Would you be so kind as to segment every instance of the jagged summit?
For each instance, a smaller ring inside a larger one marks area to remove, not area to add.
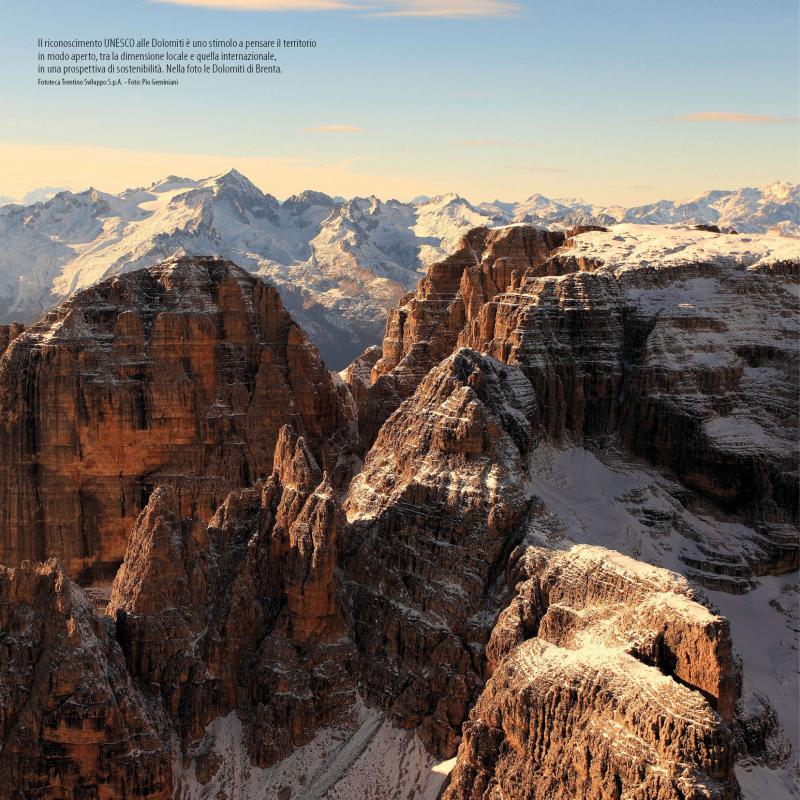
[[[338,458],[348,447],[349,412],[318,352],[284,308],[277,290],[234,264],[219,258],[182,256],[148,268],[110,278],[71,297],[11,342],[0,362],[0,419],[6,419],[0,437],[5,458],[0,474],[0,564],[57,556],[73,576],[106,574],[121,560],[127,534],[151,491],[162,482],[177,487],[184,508],[207,520],[230,489],[271,474],[272,456],[281,426],[291,421],[335,483],[344,479]],[[30,397],[25,387],[32,383],[40,388]]]

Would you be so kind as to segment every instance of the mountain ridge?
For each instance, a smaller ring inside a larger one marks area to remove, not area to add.
[[[282,201],[265,192],[236,169],[200,180],[173,175],[114,195],[91,186],[82,192],[61,191],[48,200],[26,205],[0,205],[0,238],[7,244],[0,256],[0,322],[29,322],[66,297],[103,279],[180,255],[213,255],[228,258],[279,287],[289,310],[322,348],[328,365],[340,369],[380,337],[387,312],[404,293],[412,289],[427,266],[453,251],[469,229],[521,223],[549,228],[626,223],[712,225],[745,233],[770,232],[785,236],[800,236],[800,186],[780,181],[765,187],[710,191],[682,202],[664,200],[639,207],[603,206],[576,199],[551,199],[535,193],[522,202],[472,203],[454,192],[408,203],[374,197],[339,198],[309,189]]]
[[[796,630],[797,505],[797,361],[800,239],[638,224],[553,231],[515,224],[473,228],[389,315],[384,342],[336,377],[285,309],[276,288],[216,257],[178,259],[106,279],[66,300],[26,331],[0,327],[0,449],[12,456],[0,474],[3,513],[0,576],[0,685],[11,687],[0,708],[0,800],[12,799],[7,786],[51,800],[122,796],[137,800],[413,798],[456,800],[633,796],[661,800],[789,799],[797,794]]]

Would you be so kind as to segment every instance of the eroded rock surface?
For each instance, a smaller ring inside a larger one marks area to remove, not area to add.
[[[350,418],[332,379],[312,344],[286,313],[276,290],[221,259],[183,259],[107,280],[69,299],[12,341],[0,362],[0,541],[0,563],[16,564],[25,559],[59,558],[71,575],[92,579],[110,578],[124,554],[128,534],[154,487],[172,484],[178,493],[182,513],[207,522],[232,488],[248,485],[271,474],[273,453],[281,425],[294,425],[337,486],[349,477],[345,458]]]
[[[371,391],[360,399],[362,441],[370,442],[382,419],[413,391],[431,367],[457,343],[519,367],[535,389],[538,423],[555,442],[617,435],[633,453],[674,471],[687,485],[712,498],[720,506],[772,527],[765,533],[781,548],[781,524],[798,525],[797,453],[800,314],[797,297],[800,256],[797,245],[775,237],[739,237],[702,231],[619,224],[610,230],[577,229],[556,239],[527,227],[471,231],[453,257],[431,267],[428,275],[389,317],[382,356],[373,370]],[[797,566],[796,550],[791,548],[787,569]]]
[[[494,607],[493,587],[519,534],[528,505],[524,461],[532,442],[530,419],[534,402],[530,385],[519,370],[462,349],[436,367],[384,425],[359,474],[352,482],[345,506],[349,523],[346,569],[355,642],[364,660],[360,687],[369,701],[383,705],[402,726],[419,727],[422,739],[432,752],[443,758],[452,755],[464,715],[482,686],[485,658],[483,650],[490,632]]]
[[[496,230],[477,228],[465,235],[454,254],[442,261],[431,265],[415,291],[403,297],[399,306],[389,312],[381,358],[373,368],[373,389],[360,400],[359,423],[363,447],[368,448],[374,440],[380,427],[401,401],[411,395],[431,368],[452,353],[462,327],[489,301],[516,281],[529,269],[540,266],[555,249],[565,242],[565,233],[542,231],[525,225]]]
[[[640,797],[645,798],[736,798],[733,737],[730,726],[739,686],[727,623],[693,600],[687,582],[676,575],[599,548],[579,546],[563,553],[530,548],[513,571],[520,579],[517,596],[499,618],[489,646],[492,676],[464,728],[464,738],[446,798]]]
[[[189,758],[211,720],[235,710],[244,723],[246,740],[254,763],[267,767],[311,739],[315,730],[344,716],[354,702],[355,652],[346,637],[336,568],[344,520],[327,475],[322,472],[304,440],[286,426],[282,429],[275,451],[274,470],[267,480],[231,493],[206,527],[181,517],[177,494],[173,488],[158,488],[140,516],[114,587],[107,612],[116,619],[116,632],[131,673],[145,693],[161,698],[183,740]]]
[[[0,357],[11,342],[24,331],[25,327],[20,323],[12,323],[4,325],[0,325]]]
[[[138,693],[126,669],[124,657],[113,636],[113,626],[107,626],[95,614],[88,600],[54,559],[38,565],[26,563],[16,569],[0,567],[0,797],[16,800],[21,797],[54,800],[82,800],[87,797],[167,800],[172,795],[172,762],[168,727]]]

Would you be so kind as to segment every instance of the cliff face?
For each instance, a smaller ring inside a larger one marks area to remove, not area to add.
[[[128,534],[155,486],[173,485],[183,514],[207,521],[232,488],[248,485],[272,472],[272,456],[281,426],[288,422],[304,435],[308,445],[336,483],[347,479],[338,458],[347,446],[348,411],[314,347],[286,313],[276,291],[231,264],[213,259],[182,259],[106,281],[68,300],[13,340],[0,361],[0,449],[5,454],[0,469],[0,562],[14,564],[26,559],[59,558],[71,575],[89,578],[112,576],[124,553]]]
[[[402,298],[399,306],[389,312],[381,357],[373,369],[373,387],[366,396],[359,398],[359,426],[363,448],[369,449],[382,424],[401,402],[412,394],[429,370],[452,353],[463,326],[478,313],[481,306],[518,280],[526,270],[539,267],[565,240],[564,233],[541,231],[525,225],[491,231],[484,228],[475,228],[463,238],[454,254],[443,261],[431,265],[415,291]]]
[[[24,332],[25,326],[19,323],[12,323],[5,325],[0,325],[0,357],[11,342],[19,335]]]
[[[672,470],[680,479],[724,508],[769,525],[798,522],[797,468],[798,362],[797,256],[785,258],[781,248],[729,235],[697,231],[676,232],[667,237],[640,226],[616,226],[622,234],[596,230],[574,230],[557,242],[529,228],[472,231],[453,258],[432,266],[416,292],[389,316],[382,357],[374,367],[370,392],[360,399],[362,442],[369,442],[386,415],[414,390],[431,366],[457,343],[519,367],[533,385],[537,406],[537,424],[555,442],[618,435],[631,452]]]
[[[491,592],[512,547],[517,543],[529,500],[524,487],[524,461],[532,442],[529,420],[533,401],[530,384],[517,370],[463,349],[444,361],[423,380],[415,394],[385,423],[346,499],[345,508],[349,524],[346,565],[354,639],[363,660],[360,688],[368,700],[381,704],[401,726],[418,728],[425,746],[444,759],[451,755],[457,743],[461,721],[483,684],[484,650],[498,602]]]
[[[598,548],[577,547],[559,554],[531,547],[520,559],[516,597],[499,618],[489,646],[492,676],[464,727],[464,736],[445,799],[578,797],[736,798],[733,737],[729,726],[738,689],[727,623],[691,599],[687,584],[673,574]]]
[[[354,650],[347,640],[339,596],[339,583],[334,574],[344,521],[327,474],[323,474],[303,438],[285,426],[275,448],[274,471],[262,484],[232,492],[205,528],[181,517],[177,494],[173,488],[160,488],[152,495],[131,536],[125,559],[114,583],[108,612],[116,621],[116,633],[132,676],[147,696],[162,700],[184,745],[184,756],[190,760],[210,721],[235,710],[244,722],[246,742],[255,764],[268,766],[307,742],[318,728],[330,723],[353,705]]]
[[[0,798],[32,797],[54,800],[80,800],[88,796],[108,800],[121,797],[166,800],[172,796],[171,755],[167,729],[136,690],[126,670],[124,658],[109,626],[96,616],[88,600],[54,560],[34,566],[27,563],[16,570],[0,567],[0,788]]]

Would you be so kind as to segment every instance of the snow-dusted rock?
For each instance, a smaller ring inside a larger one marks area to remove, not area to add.
[[[302,435],[336,485],[349,479],[346,455],[353,418],[319,353],[286,312],[275,289],[238,267],[218,259],[181,259],[107,280],[73,296],[11,342],[0,359],[0,562],[16,564],[25,559],[59,558],[71,576],[113,574],[124,553],[128,535],[153,488],[166,483],[179,489],[183,511],[207,521],[231,489],[271,474],[273,453],[281,427],[290,422]]]

